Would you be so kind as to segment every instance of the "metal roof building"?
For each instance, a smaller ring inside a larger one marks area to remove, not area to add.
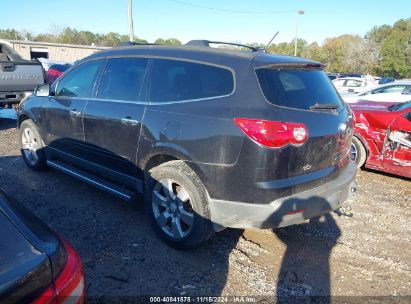
[[[5,42],[13,49],[22,57],[29,60],[39,58],[44,58],[59,61],[72,62],[76,61],[101,50],[108,49],[110,48],[106,47],[101,47],[81,45],[64,44],[43,42],[39,42],[19,40],[2,40],[2,42]]]

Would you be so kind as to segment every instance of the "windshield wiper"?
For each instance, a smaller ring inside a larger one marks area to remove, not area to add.
[[[338,108],[340,106],[336,104],[324,104],[316,103],[308,108],[311,110],[334,110]]]

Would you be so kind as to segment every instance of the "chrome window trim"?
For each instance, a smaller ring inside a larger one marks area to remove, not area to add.
[[[178,101],[173,101],[159,102],[155,102],[149,101],[148,104],[153,106],[156,105],[156,106],[161,105],[173,104],[188,103],[193,102],[206,101],[210,100],[215,99],[225,98],[233,95],[233,91],[232,93],[225,95],[216,96],[203,98],[194,99],[190,99]]]
[[[87,99],[90,101],[97,101],[110,102],[114,103],[131,104],[137,104],[144,105],[148,103],[145,101],[132,101],[128,100],[112,99],[104,99],[102,98],[95,97]]]
[[[232,91],[228,94],[202,98],[181,100],[174,101],[154,102],[150,100],[144,101],[134,101],[111,99],[102,99],[92,96],[86,99],[93,100],[99,100],[109,102],[136,104],[163,105],[185,103],[203,101],[208,101],[208,100],[224,98],[232,96],[236,92],[237,86],[237,80],[235,70],[232,68],[227,66],[203,61],[199,60],[176,57],[167,56],[147,55],[113,55],[95,58],[82,62],[78,65],[74,66],[62,79],[60,79],[56,86],[55,91],[56,93],[58,91],[58,87],[61,81],[74,70],[81,65],[92,61],[101,60],[107,60],[115,58],[136,58],[157,59],[161,59],[179,61],[188,62],[212,66],[230,71],[232,75],[233,83],[233,87]],[[57,98],[84,99],[83,98],[60,96],[54,96]],[[151,74],[151,67],[148,67],[149,71]],[[150,83],[151,86],[151,80]]]

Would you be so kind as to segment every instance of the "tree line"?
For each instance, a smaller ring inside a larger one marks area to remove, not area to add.
[[[363,36],[347,34],[336,37],[328,38],[320,45],[316,42],[309,44],[303,39],[297,39],[297,55],[324,63],[327,71],[345,73],[357,73],[377,75],[398,78],[411,78],[411,18],[398,20],[394,25],[375,26]],[[54,34],[46,33],[34,35],[26,31],[18,31],[14,29],[0,29],[0,39],[27,40],[43,42],[50,42],[72,44],[104,46],[114,47],[128,40],[130,36],[112,32],[105,34],[93,33],[89,31],[80,31],[67,27]],[[272,53],[290,55],[294,55],[294,40],[290,42],[285,42],[269,45],[267,51]],[[181,45],[180,40],[173,38],[159,38],[153,43],[169,45]],[[135,36],[134,42],[147,43],[147,41]],[[251,43],[255,47],[267,48],[264,44]]]
[[[93,33],[89,31],[80,31],[67,27],[55,34],[47,33],[43,33],[36,35],[34,35],[24,30],[22,31],[18,31],[14,29],[0,29],[0,39],[19,40],[27,40],[39,42],[45,42],[84,45],[91,45],[111,47],[117,46],[123,42],[129,41],[129,35],[122,35],[118,33],[110,32],[106,34]],[[181,42],[177,39],[173,38],[165,39],[159,38],[153,43],[172,45],[181,45]],[[148,43],[147,41],[138,37],[134,37],[134,41],[138,43]]]

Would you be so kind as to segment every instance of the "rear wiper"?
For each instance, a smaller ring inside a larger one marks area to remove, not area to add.
[[[334,110],[338,108],[339,106],[336,104],[323,104],[317,103],[309,107],[310,110]]]

